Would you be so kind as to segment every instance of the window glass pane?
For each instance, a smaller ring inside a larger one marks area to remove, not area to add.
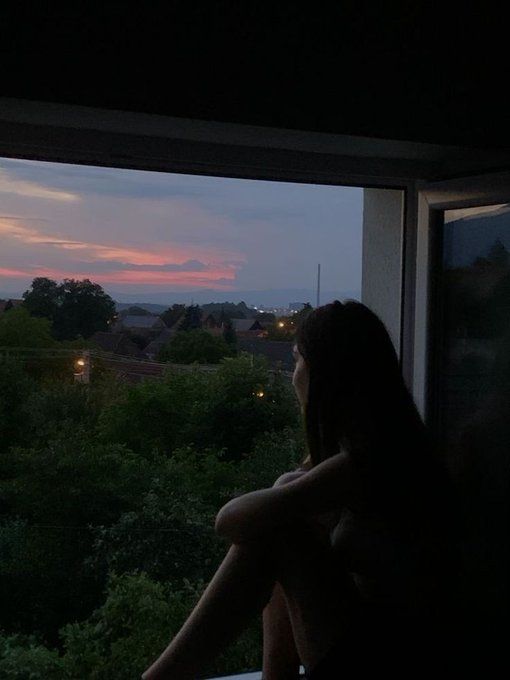
[[[435,387],[431,405],[431,414],[458,483],[463,511],[463,572],[461,583],[462,599],[468,613],[471,630],[482,637],[485,649],[500,640],[508,619],[508,493],[510,472],[510,205],[492,205],[469,209],[445,211],[441,239],[440,269],[437,273],[433,333],[436,338],[432,379]]]
[[[236,495],[270,486],[284,473],[297,469],[304,456],[304,436],[298,402],[291,381],[296,327],[315,305],[346,298],[361,298],[362,188],[259,181],[0,159],[0,666],[0,678],[138,678],[177,633],[226,555],[229,545],[214,532],[214,519],[222,506]],[[203,672],[201,677],[215,677],[260,670],[263,661],[261,612]],[[230,593],[224,620],[231,623],[228,606],[238,606]]]

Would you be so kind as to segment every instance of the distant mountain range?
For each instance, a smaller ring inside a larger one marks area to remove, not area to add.
[[[230,302],[237,303],[244,301],[248,306],[287,307],[289,303],[302,302],[308,302],[315,306],[316,300],[316,292],[311,289],[286,289],[221,292],[210,289],[205,289],[199,291],[133,294],[108,291],[111,296],[115,299],[119,310],[134,305],[140,306],[157,313],[166,309],[174,303],[187,304],[198,304]],[[325,291],[321,292],[320,301],[322,305],[335,299],[360,299],[360,291]]]
[[[227,302],[238,303],[243,301],[250,307],[260,306],[269,307],[287,307],[289,303],[308,302],[314,306],[316,302],[316,291],[309,289],[290,289],[256,290],[225,292],[209,289],[205,289],[197,291],[177,292],[129,293],[107,290],[108,294],[115,300],[119,311],[135,304],[157,314],[165,310],[174,303],[190,305],[191,304],[223,303]],[[349,291],[321,291],[320,301],[322,305],[337,299],[360,299],[360,291],[351,290]],[[22,291],[10,292],[0,292],[0,299],[21,298]]]

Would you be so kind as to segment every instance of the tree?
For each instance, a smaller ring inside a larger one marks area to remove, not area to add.
[[[185,304],[174,304],[170,307],[164,312],[160,314],[160,318],[161,318],[168,328],[170,328],[180,319],[183,314],[185,310]]]
[[[202,328],[202,313],[200,307],[197,305],[191,305],[187,307],[186,306],[182,320],[179,326],[180,330],[184,331],[188,331]]]
[[[87,339],[97,331],[106,331],[116,314],[114,300],[106,294],[101,286],[87,279],[81,280],[65,279],[59,287],[60,297],[60,304],[55,315],[54,326],[54,333],[59,340],[74,339],[80,336]]]
[[[23,369],[20,363],[12,358],[0,356],[0,452],[12,445],[19,443],[23,440],[27,429],[26,424],[32,414],[29,409],[27,403],[35,387],[33,382]]]
[[[31,288],[23,294],[24,305],[31,315],[43,317],[50,319],[52,323],[52,334],[59,340],[73,340],[80,336],[87,339],[97,331],[106,331],[109,325],[116,317],[115,303],[110,296],[106,294],[101,286],[86,279],[82,280],[66,279],[60,284],[48,278],[40,277],[33,280]]]
[[[31,316],[27,309],[19,307],[4,313],[0,318],[0,346],[13,347],[47,348],[56,344],[51,335],[51,322],[45,318],[38,318]]]
[[[37,277],[32,281],[31,288],[23,293],[24,305],[32,316],[40,317],[44,317],[53,321],[60,302],[60,290],[57,282],[46,277]]]
[[[158,356],[158,360],[169,361],[174,363],[189,364],[196,362],[203,364],[217,364],[223,357],[231,356],[232,352],[231,347],[227,344],[223,338],[211,335],[209,332],[199,329],[184,331],[179,331],[166,346],[165,345]]]
[[[222,336],[226,344],[230,347],[232,351],[236,351],[237,345],[237,335],[231,320],[227,320],[229,321],[224,322]]]

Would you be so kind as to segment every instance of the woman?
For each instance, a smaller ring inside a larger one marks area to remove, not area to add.
[[[304,417],[309,452],[299,469],[278,479],[273,488],[255,491],[231,500],[218,513],[215,531],[233,544],[190,618],[160,657],[143,676],[144,680],[164,679],[191,680],[244,629],[256,614],[263,610],[264,645],[263,680],[297,679],[300,662],[310,679],[360,677],[365,673],[386,668],[394,674],[415,673],[438,657],[443,638],[439,631],[447,611],[448,594],[455,571],[451,494],[448,475],[433,454],[422,423],[400,373],[397,357],[383,323],[364,305],[354,301],[336,302],[312,311],[297,332],[294,353],[296,361],[293,383]]]

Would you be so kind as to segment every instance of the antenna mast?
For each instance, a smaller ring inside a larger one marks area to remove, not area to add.
[[[317,293],[316,306],[319,307],[320,305],[320,286],[321,266],[319,262],[318,266],[317,277]]]

